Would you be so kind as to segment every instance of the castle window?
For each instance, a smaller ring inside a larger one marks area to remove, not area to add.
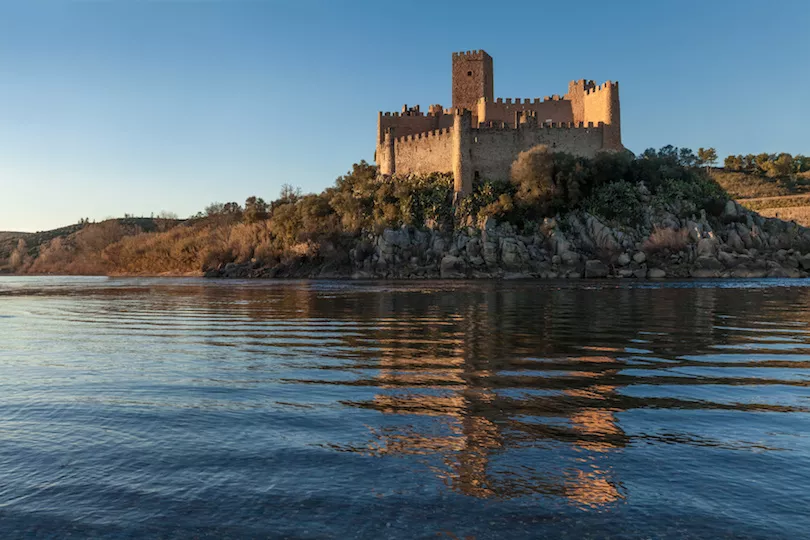
[[[478,143],[478,137],[476,137],[478,136],[474,137],[474,143]]]
[[[476,182],[480,180],[480,172],[477,170],[475,170],[474,173],[474,181],[476,181]]]
[[[468,71],[467,74],[467,76],[471,77],[472,75],[472,71]]]

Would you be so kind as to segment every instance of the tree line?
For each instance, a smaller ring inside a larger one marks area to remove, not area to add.
[[[810,157],[799,154],[794,156],[788,153],[771,154],[767,153],[761,153],[756,155],[752,154],[742,155],[729,155],[724,162],[725,169],[732,171],[745,172],[765,175],[772,178],[789,176],[810,171]]]

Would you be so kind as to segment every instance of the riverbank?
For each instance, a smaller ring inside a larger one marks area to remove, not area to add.
[[[563,217],[545,219],[533,234],[519,234],[510,223],[488,218],[477,226],[468,226],[450,233],[404,227],[358,238],[351,249],[322,260],[301,257],[266,266],[256,261],[225,264],[204,273],[208,278],[310,278],[411,279],[627,278],[751,278],[774,277],[806,278],[810,273],[810,229],[774,218],[766,218],[746,209],[733,201],[729,201],[718,219],[709,220],[704,213],[697,219],[679,219],[673,214],[665,212],[657,215],[650,235],[639,229],[611,227],[586,212],[569,213]]]
[[[386,177],[363,161],[321,193],[302,195],[300,191],[285,185],[279,198],[270,202],[250,196],[243,206],[235,202],[215,203],[189,219],[129,218],[79,224],[59,230],[17,237],[12,233],[0,239],[0,273],[143,276],[202,275],[213,278],[478,279],[536,278],[807,277],[810,270],[810,233],[799,224],[763,216],[733,200],[723,186],[688,159],[690,152],[669,147],[635,156],[629,153],[605,153],[589,159],[552,152],[540,145],[522,154],[513,166],[511,180],[480,180],[464,195],[454,193],[452,174]]]

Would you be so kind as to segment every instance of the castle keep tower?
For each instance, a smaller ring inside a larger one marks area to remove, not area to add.
[[[475,110],[479,99],[484,98],[492,103],[494,96],[493,58],[482,50],[469,52],[452,53],[452,107]]]
[[[528,99],[494,98],[493,60],[484,50],[458,52],[452,54],[452,108],[446,110],[439,104],[430,105],[426,115],[418,106],[403,106],[401,113],[379,112],[375,160],[382,175],[446,173],[454,175],[456,193],[470,193],[475,179],[508,180],[512,164],[519,153],[540,144],[548,146],[551,150],[590,158],[600,152],[622,150],[618,83],[608,81],[600,86],[589,80],[570,81],[567,94]]]

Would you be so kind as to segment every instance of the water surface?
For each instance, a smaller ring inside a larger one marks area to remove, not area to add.
[[[810,288],[807,281],[783,280],[667,283],[569,282],[219,282],[190,279],[4,278],[0,280],[0,527],[1,537],[318,538],[800,538],[810,529]]]

